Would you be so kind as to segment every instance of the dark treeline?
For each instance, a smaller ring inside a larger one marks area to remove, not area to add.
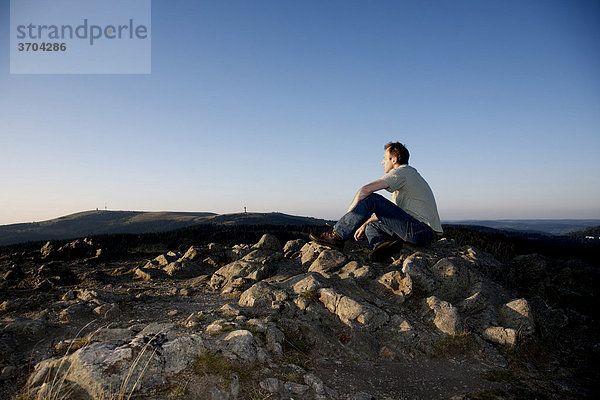
[[[455,239],[459,245],[471,245],[492,255],[498,260],[502,262],[508,261],[519,255],[536,253],[555,259],[581,259],[597,265],[600,260],[600,243],[584,241],[577,238],[562,236],[550,236],[520,232],[507,232],[489,228],[457,225],[444,225],[444,237]]]

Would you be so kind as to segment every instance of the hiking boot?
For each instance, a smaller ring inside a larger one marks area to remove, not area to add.
[[[376,262],[385,262],[390,261],[392,255],[401,250],[403,245],[403,240],[388,240],[380,243],[376,245],[369,257],[370,260]]]
[[[309,234],[310,239],[320,244],[337,247],[338,248],[342,248],[344,243],[344,239],[342,239],[340,235],[332,229],[319,235],[312,233]]]

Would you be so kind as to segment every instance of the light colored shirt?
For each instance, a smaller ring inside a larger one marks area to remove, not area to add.
[[[415,168],[406,164],[394,169],[393,169],[381,178],[390,186],[386,190],[392,193],[392,198],[395,204],[417,220],[426,224],[438,234],[443,233],[435,199],[432,190],[428,184]]]

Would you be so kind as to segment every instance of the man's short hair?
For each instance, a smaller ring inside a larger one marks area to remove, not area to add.
[[[398,142],[390,142],[385,145],[385,150],[388,150],[390,155],[397,158],[397,162],[401,165],[408,164],[410,154],[407,148],[402,144]]]

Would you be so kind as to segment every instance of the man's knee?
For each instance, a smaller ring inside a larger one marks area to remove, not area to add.
[[[380,199],[385,199],[384,197],[379,194],[375,193],[372,193],[368,195],[363,199],[360,201],[367,204],[370,204],[372,208],[373,207],[375,206],[375,202],[382,200]]]

